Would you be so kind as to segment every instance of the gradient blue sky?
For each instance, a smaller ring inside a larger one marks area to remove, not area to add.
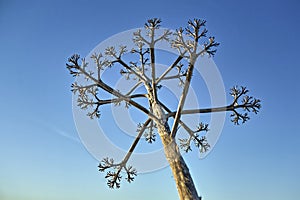
[[[0,58],[1,62],[0,107],[1,138],[0,147],[0,200],[38,200],[129,199],[178,199],[177,192],[169,169],[141,175],[131,184],[123,183],[121,190],[111,190],[107,188],[103,175],[97,171],[98,161],[93,158],[79,141],[73,119],[72,112],[70,85],[73,80],[65,68],[66,59],[75,52],[85,56],[100,42],[113,34],[143,25],[146,19],[154,17],[162,18],[164,27],[176,28],[185,25],[189,18],[203,18],[207,20],[209,31],[221,44],[214,59],[223,77],[226,89],[237,84],[247,85],[253,94],[263,100],[263,106],[261,112],[244,125],[237,127],[227,120],[221,138],[212,153],[203,161],[188,155],[187,159],[198,190],[208,200],[228,199],[235,200],[263,199],[267,200],[298,199],[300,194],[300,142],[299,113],[300,89],[299,85],[300,63],[299,59],[300,11],[300,3],[296,0],[258,0],[248,1],[228,0],[144,1],[58,1],[32,1],[0,0]]]

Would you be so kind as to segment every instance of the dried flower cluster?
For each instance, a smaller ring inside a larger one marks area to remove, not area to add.
[[[210,147],[204,134],[199,134],[209,131],[208,125],[201,122],[195,130],[191,129],[181,118],[182,115],[230,111],[233,123],[237,125],[241,122],[243,123],[249,120],[249,112],[257,113],[261,107],[260,100],[247,95],[249,91],[244,87],[233,87],[230,94],[233,96],[233,102],[226,106],[216,108],[212,108],[184,110],[185,101],[192,79],[194,66],[198,57],[204,55],[214,56],[218,45],[214,37],[207,37],[206,21],[198,19],[190,20],[186,28],[179,28],[174,32],[167,30],[158,35],[156,31],[160,28],[161,20],[156,18],[147,21],[144,26],[146,34],[141,30],[136,31],[133,35],[133,41],[136,46],[134,49],[128,50],[126,46],[121,46],[117,47],[111,46],[106,48],[104,52],[98,53],[94,53],[91,57],[95,65],[95,69],[90,69],[90,65],[84,59],[80,59],[79,55],[75,54],[68,59],[67,68],[72,76],[77,77],[81,77],[85,79],[85,83],[79,83],[75,81],[72,85],[72,91],[77,97],[77,105],[82,109],[87,110],[87,114],[91,119],[100,117],[100,107],[104,105],[111,104],[118,106],[123,102],[127,108],[130,106],[145,114],[148,118],[144,123],[138,124],[137,135],[126,155],[122,161],[117,163],[113,159],[105,158],[99,164],[99,171],[103,172],[106,171],[107,185],[111,188],[119,188],[123,173],[127,182],[132,182],[137,174],[137,172],[132,166],[128,165],[128,161],[141,138],[145,138],[148,143],[153,143],[158,139],[157,135],[164,138],[166,133],[172,142],[177,145],[175,138],[180,126],[188,134],[188,138],[179,138],[179,146],[183,151],[188,152],[192,150],[191,143],[202,152],[206,152]],[[158,77],[156,73],[155,52],[155,44],[160,41],[168,42],[174,48],[178,50],[179,55],[171,65]],[[101,76],[103,71],[107,68],[113,67],[116,65],[121,66],[120,74],[127,79],[135,80],[136,84],[125,93],[120,92],[103,81]],[[159,99],[157,90],[164,86],[164,81],[171,80],[177,80],[182,87],[182,94],[179,100],[177,109],[173,111]],[[138,57],[136,61],[126,62],[123,58],[125,54],[130,54]],[[114,96],[109,99],[104,99],[99,95],[99,91],[103,91]],[[142,105],[135,100],[138,98],[143,98],[148,100],[149,105]],[[136,89],[142,85],[146,90],[146,93],[137,93]],[[168,121],[171,117],[175,119],[170,129]],[[184,59],[188,62],[186,67],[181,61]],[[174,75],[169,75],[171,71]]]

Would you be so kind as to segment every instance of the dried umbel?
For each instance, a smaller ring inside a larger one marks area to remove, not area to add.
[[[210,146],[204,134],[209,131],[209,125],[202,122],[196,127],[189,127],[180,116],[185,115],[219,112],[231,112],[232,122],[237,125],[244,123],[250,119],[249,112],[257,114],[261,107],[260,100],[248,95],[247,87],[233,87],[230,93],[233,98],[232,103],[221,107],[209,108],[198,108],[185,110],[184,106],[193,75],[194,67],[198,58],[203,55],[214,56],[219,43],[216,42],[214,37],[207,37],[206,21],[198,19],[190,20],[186,28],[180,28],[173,32],[166,29],[163,33],[158,31],[161,25],[161,19],[155,18],[147,21],[144,27],[146,34],[141,30],[134,32],[132,37],[136,48],[128,50],[126,46],[109,46],[102,52],[95,53],[90,57],[96,69],[91,69],[90,64],[76,54],[70,57],[67,64],[67,68],[72,76],[84,78],[84,83],[73,82],[71,91],[77,96],[77,105],[82,109],[87,110],[87,114],[91,119],[100,117],[100,107],[111,104],[119,107],[124,102],[126,108],[132,107],[146,115],[147,120],[138,124],[136,136],[126,155],[119,163],[112,158],[104,158],[99,165],[99,171],[106,172],[107,184],[110,188],[119,188],[123,176],[128,183],[132,182],[137,174],[137,170],[132,166],[128,162],[139,142],[143,137],[149,144],[156,142],[159,138],[162,141],[166,156],[172,170],[179,194],[180,199],[202,199],[198,195],[188,168],[179,150],[180,147],[184,152],[190,152],[195,146],[201,153],[209,150]],[[167,42],[178,51],[178,56],[174,61],[159,77],[156,72],[156,44],[162,41]],[[160,99],[158,91],[169,80],[177,80],[178,84],[182,86],[182,92],[176,110],[172,110]],[[124,93],[112,87],[102,79],[102,74],[105,69],[114,67],[118,65],[122,69],[117,71],[127,80],[133,80],[137,83]],[[179,127],[187,133],[187,137],[176,139]],[[128,62],[123,58],[127,54],[137,56],[136,60]],[[112,98],[106,99],[100,96],[100,91],[110,94]],[[135,92],[138,87],[143,87],[146,92],[142,93]],[[139,103],[138,98],[145,99],[148,103],[147,105]],[[169,125],[171,117],[173,121],[172,126]]]

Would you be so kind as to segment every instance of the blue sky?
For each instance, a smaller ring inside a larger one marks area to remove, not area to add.
[[[299,91],[299,67],[300,3],[295,0],[257,0],[249,1],[227,0],[145,1],[31,1],[0,0],[0,58],[1,62],[0,107],[1,134],[0,151],[0,198],[7,200],[41,199],[50,200],[70,199],[74,200],[91,199],[178,199],[177,192],[169,168],[153,173],[139,175],[133,184],[123,183],[121,190],[111,190],[107,188],[103,174],[97,171],[98,161],[93,158],[79,141],[73,119],[70,86],[73,80],[65,68],[66,59],[75,52],[85,56],[100,42],[112,35],[125,30],[142,26],[148,18],[159,17],[163,20],[163,25],[174,29],[185,25],[189,18],[205,18],[209,31],[221,44],[214,59],[222,75],[227,92],[234,84],[247,85],[253,95],[262,99],[262,111],[247,123],[238,127],[231,124],[228,116],[220,139],[212,153],[205,160],[200,160],[188,154],[186,158],[199,191],[207,200],[227,199],[238,200],[263,199],[268,200],[297,199],[299,195],[300,165]]]

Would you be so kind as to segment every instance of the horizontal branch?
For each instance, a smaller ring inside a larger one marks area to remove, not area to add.
[[[232,111],[236,114],[241,116],[241,117],[243,116],[236,111],[236,110],[240,108],[244,109],[244,110],[248,111],[252,108],[252,112],[257,113],[261,106],[260,104],[260,100],[254,100],[253,102],[242,104],[238,105],[240,104],[233,105],[235,104],[229,104],[231,105],[221,107],[211,108],[196,109],[182,110],[181,113],[182,115],[191,114],[209,113],[220,112]],[[173,117],[177,114],[176,113],[174,110],[173,112],[169,112],[167,115],[167,117]],[[249,119],[245,120],[246,121]],[[238,124],[237,122],[236,124]]]
[[[161,80],[165,80],[176,79],[183,77],[187,76],[185,75],[187,74],[178,74],[180,75],[168,76],[165,77]]]
[[[96,104],[103,105],[105,104],[116,103],[122,101],[122,99],[116,98],[113,99],[99,100],[98,101],[98,102],[93,103]],[[137,98],[147,97],[146,96],[146,94],[135,94],[127,97],[130,99]]]
[[[230,111],[234,110],[234,109],[242,107],[241,105],[235,106],[230,105],[228,106],[219,107],[213,108],[209,108],[197,109],[193,109],[185,110],[181,111],[181,114],[189,114],[206,113],[219,112]],[[172,117],[176,115],[176,111],[175,111],[168,113],[168,117]]]

